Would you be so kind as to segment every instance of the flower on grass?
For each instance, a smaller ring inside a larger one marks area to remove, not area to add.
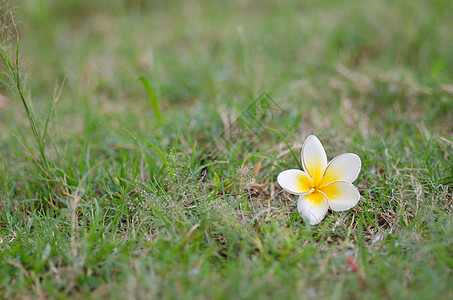
[[[329,208],[334,211],[345,211],[350,209],[356,205],[361,197],[356,187],[352,184],[357,178],[361,168],[361,161],[358,155],[351,153],[344,153],[337,156],[327,163],[327,157],[324,149],[318,138],[311,134],[305,141],[302,147],[301,155],[301,159],[303,170],[293,169],[286,170],[280,173],[277,177],[277,181],[282,188],[291,194],[298,195],[297,209],[302,216],[308,219],[311,225],[315,225],[322,221]]]

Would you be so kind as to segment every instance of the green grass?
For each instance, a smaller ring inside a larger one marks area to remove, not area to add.
[[[20,84],[29,113],[28,117],[16,88],[8,89],[8,75],[1,77],[4,83],[0,95],[0,165],[0,297],[7,299],[41,298],[140,299],[444,299],[453,298],[453,221],[452,217],[453,197],[453,46],[451,1],[279,1],[216,1],[70,0],[22,0],[11,3],[20,37],[19,58]],[[305,224],[295,209],[296,198],[282,191],[275,179],[280,170],[299,167],[284,140],[288,142],[298,159],[304,137],[315,133],[323,143],[330,158],[342,152],[355,152],[362,158],[363,169],[356,183],[363,198],[356,207],[345,213],[329,213],[317,227]],[[15,62],[15,33],[8,13],[2,22],[3,34],[2,48]],[[33,132],[28,118],[38,128]]]

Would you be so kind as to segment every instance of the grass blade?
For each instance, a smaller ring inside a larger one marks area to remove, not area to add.
[[[155,145],[151,142],[146,140],[135,137],[129,130],[125,129],[128,133],[134,140],[143,142],[147,144],[152,148],[155,150],[162,160],[167,167],[170,173],[172,178],[174,178],[174,174],[166,156],[164,154],[160,148]]]
[[[283,135],[279,133],[279,132],[272,128],[268,127],[267,127],[268,129],[277,135],[284,141],[298,165],[301,170],[303,169],[301,164],[299,160],[295,154],[287,141],[283,136]]]
[[[157,98],[153,88],[151,86],[146,78],[142,76],[140,76],[139,79],[143,84],[147,91],[149,98],[150,101],[156,116],[158,123],[161,124],[162,122],[162,116],[159,107]]]

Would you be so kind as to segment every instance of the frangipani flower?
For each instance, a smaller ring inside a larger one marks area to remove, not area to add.
[[[305,141],[302,147],[301,158],[303,170],[293,169],[283,171],[277,176],[277,181],[283,189],[292,194],[299,195],[297,206],[299,213],[304,217],[308,219],[311,225],[318,224],[323,219],[327,212],[328,208],[334,211],[345,211],[350,209],[356,205],[361,197],[356,187],[352,184],[357,178],[361,168],[361,161],[358,155],[351,153],[344,153],[337,156],[327,163],[327,157],[324,149],[318,138],[311,134]]]

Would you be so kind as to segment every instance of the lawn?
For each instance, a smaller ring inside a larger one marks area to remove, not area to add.
[[[0,158],[0,299],[453,299],[453,35],[452,2],[448,0],[352,1],[243,0],[239,1],[178,0],[160,1],[132,0],[16,0],[1,4],[1,19]],[[340,153],[351,152],[360,156],[363,168],[354,184],[361,193],[359,204],[345,212],[329,211],[323,221],[313,226],[297,212],[297,197],[281,189],[275,178],[284,170],[298,168],[303,141],[313,133],[322,141],[329,160]]]

